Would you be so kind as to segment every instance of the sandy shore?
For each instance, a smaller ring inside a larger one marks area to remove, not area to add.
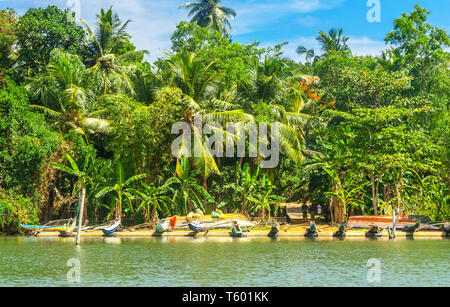
[[[201,237],[230,237],[230,231],[220,229],[222,230],[211,230],[205,236],[205,233],[199,233],[195,234],[190,231],[178,231],[166,232],[161,234],[153,231],[119,231],[115,233],[115,237],[194,237],[192,236]],[[290,228],[285,226],[280,229],[279,237],[304,237],[306,232],[307,227],[303,226],[292,227]],[[413,238],[442,238],[442,232],[438,231],[420,231],[413,234]],[[319,226],[319,232],[318,237],[331,238],[338,229],[334,227],[323,227],[322,230]],[[249,232],[246,232],[247,237],[266,237],[270,230],[269,228],[265,228],[261,229],[254,229]],[[360,229],[362,230],[348,230],[346,234],[346,239],[365,237],[366,230]],[[103,231],[85,231],[81,233],[81,237],[96,237],[103,236]],[[59,236],[59,232],[40,232],[37,237],[52,237]],[[395,235],[399,238],[411,237],[411,235],[401,231],[397,231]],[[382,233],[382,238],[388,238],[388,233],[385,229]]]

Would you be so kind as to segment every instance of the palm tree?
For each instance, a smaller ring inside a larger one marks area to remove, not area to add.
[[[323,52],[327,53],[331,51],[343,51],[350,50],[347,44],[349,38],[342,35],[343,31],[343,28],[338,29],[332,28],[327,35],[324,31],[319,31],[319,35],[316,39],[319,43]]]
[[[205,64],[195,53],[187,52],[182,52],[176,55],[168,54],[172,57],[166,60],[174,77],[171,82],[181,89],[187,102],[188,108],[185,112],[183,117],[183,121],[189,124],[192,134],[188,137],[193,137],[196,143],[201,145],[200,154],[192,158],[193,164],[196,168],[200,170],[202,175],[204,188],[207,189],[207,179],[211,173],[221,174],[213,156],[208,148],[204,146],[204,136],[195,124],[196,120],[201,119],[203,123],[207,124],[213,122],[220,123],[224,128],[227,122],[234,122],[241,121],[245,123],[254,121],[253,116],[245,113],[241,109],[221,110],[217,111],[215,105],[225,103],[215,98],[217,94],[216,87],[218,80],[218,76],[213,70],[214,63]],[[227,137],[233,137],[224,129],[208,126],[215,132],[221,133]],[[184,147],[189,142],[183,141],[178,152],[190,152],[190,148]],[[183,135],[185,138],[189,135]]]
[[[107,111],[97,109],[95,104],[97,97],[97,93],[95,88],[93,88],[92,81],[88,72],[78,56],[71,54],[59,49],[54,49],[51,54],[49,63],[44,72],[36,76],[26,87],[31,96],[32,100],[39,101],[43,105],[31,105],[32,108],[39,110],[47,114],[61,130],[72,129],[85,136],[87,142],[87,133],[108,133],[110,122],[106,120],[96,117],[105,113]]]
[[[203,27],[210,27],[222,33],[227,34],[227,28],[230,28],[233,32],[233,28],[231,24],[228,19],[236,17],[236,12],[232,9],[227,7],[221,6],[221,0],[196,0],[195,2],[191,2],[183,4],[180,8],[190,9],[189,16],[193,16],[190,22],[194,22]]]
[[[132,183],[137,181],[146,177],[146,174],[142,174],[136,175],[131,177],[125,181],[124,176],[124,171],[122,163],[118,162],[116,170],[116,183],[111,186],[106,186],[95,195],[96,198],[100,198],[109,193],[113,191],[116,195],[116,203],[114,207],[113,214],[120,219],[122,218],[122,205],[124,197],[127,201],[131,209],[131,201],[136,193],[135,189],[129,187]]]
[[[276,56],[272,57],[266,56],[265,60],[261,63],[257,62],[249,71],[251,77],[249,82],[240,88],[240,97],[244,100],[251,100],[246,104],[251,106],[263,102],[272,112],[273,116],[269,125],[271,128],[275,123],[279,128],[279,139],[281,148],[285,154],[289,156],[295,163],[300,163],[302,159],[302,152],[304,145],[302,125],[306,123],[308,116],[301,112],[305,104],[304,103],[303,93],[295,85],[299,80],[303,80],[306,76],[294,73],[285,61]],[[251,108],[248,113],[256,112],[252,106]],[[253,114],[255,118],[259,114]]]
[[[304,53],[306,61],[309,62],[314,59],[314,60],[317,59],[317,56],[315,56],[315,52],[314,49],[308,49],[304,46],[299,46],[296,51],[299,55],[303,55]]]
[[[89,36],[89,42],[86,43],[84,52],[88,58],[87,62],[91,67],[90,69],[102,75],[102,94],[106,94],[111,88],[115,88],[119,90],[124,90],[129,93],[134,94],[132,83],[128,75],[128,71],[131,67],[122,64],[129,58],[139,54],[148,53],[148,50],[136,51],[132,50],[122,53],[124,45],[128,43],[131,37],[126,31],[127,26],[131,20],[122,23],[118,15],[112,13],[112,7],[107,11],[101,10],[97,17],[95,35],[85,20],[81,19],[81,21],[85,26]]]
[[[217,74],[213,71],[214,61],[206,64],[196,55],[196,53],[183,51],[176,55],[169,53],[167,54],[171,57],[166,61],[174,78],[172,82],[181,89],[186,98],[188,98],[191,107],[195,109],[200,109],[199,104],[209,98],[213,97],[216,91],[218,78]]]
[[[165,185],[170,186],[175,186],[175,190],[173,200],[179,207],[180,214],[191,212],[194,208],[198,208],[203,212],[205,212],[201,199],[204,199],[211,203],[215,201],[210,194],[200,185],[195,177],[198,175],[197,172],[191,172],[189,159],[183,157],[177,165],[176,175],[168,180]]]

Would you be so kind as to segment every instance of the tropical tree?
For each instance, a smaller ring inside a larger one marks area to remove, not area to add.
[[[153,185],[149,185],[142,183],[142,191],[136,191],[136,196],[142,201],[137,210],[138,211],[144,211],[145,221],[148,222],[157,220],[157,215],[158,211],[163,211],[167,214],[170,214],[171,209],[176,206],[174,202],[167,194],[170,190],[166,184],[160,187]]]
[[[73,190],[72,195],[79,193],[80,200],[78,225],[77,244],[79,243],[80,233],[82,224],[82,220],[85,212],[84,208],[86,205],[86,188],[89,184],[93,186],[93,182],[91,178],[88,173],[89,164],[91,160],[91,155],[87,154],[84,161],[83,169],[81,171],[72,157],[67,153],[67,160],[69,161],[71,168],[60,164],[50,163],[53,168],[60,170],[77,178],[77,181],[75,185]]]
[[[448,71],[448,53],[444,50],[450,46],[450,37],[445,29],[434,27],[427,23],[427,16],[430,12],[416,4],[413,12],[409,14],[404,13],[400,18],[395,19],[394,24],[394,28],[385,38],[385,42],[393,45],[393,52],[396,60],[395,64],[398,68],[402,67],[408,69],[415,78],[413,82],[417,91],[424,95],[440,84],[437,80],[444,78],[445,73],[442,73],[442,66],[444,71]]]
[[[12,66],[13,62],[12,55],[14,54],[13,50],[13,46],[17,40],[16,31],[17,20],[17,16],[16,12],[10,9],[0,10],[0,23],[2,26],[0,30],[0,79],[3,72]]]
[[[228,19],[236,17],[236,12],[232,9],[227,7],[221,6],[222,0],[196,0],[195,2],[191,2],[183,4],[180,8],[190,9],[189,13],[189,17],[192,16],[191,22],[194,22],[203,27],[211,27],[216,30],[225,34],[227,33],[227,28],[234,30],[231,24]]]
[[[259,178],[260,169],[258,167],[252,174],[249,163],[246,162],[241,168],[240,163],[236,163],[236,182],[227,186],[231,187],[234,192],[233,198],[238,199],[241,205],[240,210],[242,214],[247,214],[247,208],[249,197],[253,195],[253,193],[257,187],[258,182]]]
[[[249,209],[250,212],[255,212],[260,211],[262,220],[266,222],[266,211],[268,214],[268,218],[270,218],[271,207],[279,203],[284,200],[284,198],[273,194],[274,187],[271,182],[268,174],[264,174],[263,178],[261,179],[252,195],[247,197],[252,205]],[[275,206],[274,214],[276,214],[276,211],[279,206]]]
[[[337,29],[333,28],[329,30],[328,34],[322,31],[319,31],[319,35],[316,39],[319,43],[323,52],[327,53],[331,51],[345,51],[350,50],[347,43],[350,38],[343,36],[343,28]]]
[[[315,52],[314,49],[308,49],[304,46],[298,46],[298,47],[296,51],[299,55],[305,55],[305,58],[307,62],[308,62],[314,59],[314,60],[318,58],[315,56]]]
[[[111,186],[106,186],[95,195],[96,198],[101,198],[107,194],[113,192],[115,195],[115,204],[111,213],[117,218],[122,219],[122,207],[124,198],[129,206],[127,209],[133,210],[131,201],[133,200],[136,193],[136,190],[130,187],[132,183],[133,183],[146,177],[146,174],[141,174],[133,176],[125,180],[124,173],[123,165],[120,161],[116,167],[116,183]]]
[[[212,69],[214,62],[212,61],[206,65],[194,52],[187,52],[183,51],[175,55],[169,53],[168,55],[172,56],[166,61],[174,77],[173,82],[179,87],[194,109],[202,108],[198,104],[212,97],[215,93],[218,76]]]
[[[56,48],[60,48],[72,54],[79,54],[85,34],[82,27],[77,25],[72,17],[74,13],[67,9],[63,11],[54,6],[50,6],[46,8],[32,8],[19,18],[16,31],[19,57],[18,62],[23,66],[22,68],[25,75],[32,76],[44,69],[49,62],[51,51]]]
[[[129,44],[130,35],[126,31],[129,21],[122,23],[118,15],[112,13],[112,7],[107,11],[101,10],[97,17],[96,29],[94,33],[85,20],[81,19],[81,21],[86,28],[90,40],[85,45],[84,53],[87,59],[87,64],[93,67],[89,68],[102,76],[101,80],[102,84],[102,94],[106,94],[113,89],[117,91],[124,91],[128,93],[134,94],[133,83],[129,76],[130,70],[134,69],[126,64],[128,59],[148,52],[146,51],[136,51],[132,48],[123,47]]]
[[[91,78],[78,56],[71,54],[59,49],[52,50],[50,61],[44,72],[35,77],[26,87],[32,99],[41,103],[41,105],[31,105],[32,108],[43,112],[62,130],[73,129],[87,138],[87,133],[108,133],[110,121],[96,117],[106,113],[106,110],[97,110],[95,104],[97,97],[96,90],[90,86]]]
[[[205,145],[205,136],[202,132],[197,123],[205,124],[215,133],[223,134],[226,138],[236,137],[228,133],[224,128],[227,122],[240,122],[247,123],[253,121],[253,117],[239,109],[225,110],[216,108],[217,104],[224,104],[224,101],[215,98],[216,90],[217,74],[212,70],[213,62],[206,65],[194,53],[182,51],[168,60],[167,62],[175,77],[173,82],[182,89],[186,103],[188,107],[184,113],[182,120],[189,125],[191,134],[183,133],[183,141],[178,149],[177,156],[189,156],[191,149],[185,147],[190,143],[186,139],[193,137],[196,144],[200,145],[192,160],[195,167],[201,170],[205,190],[207,187],[207,179],[210,174],[214,173],[221,174],[209,147]],[[216,125],[208,125],[209,123],[220,124],[221,128]]]
[[[189,159],[183,158],[177,164],[176,175],[168,180],[165,185],[170,186],[174,191],[173,200],[178,207],[178,212],[181,214],[187,214],[195,208],[199,209],[205,213],[205,209],[202,203],[202,199],[203,199],[213,204],[214,200],[210,194],[200,185],[195,177],[198,175],[198,171],[191,172]]]

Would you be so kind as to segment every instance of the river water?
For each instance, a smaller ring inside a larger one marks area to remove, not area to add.
[[[221,287],[238,286],[276,287],[347,286],[450,286],[450,241],[444,239],[428,240],[418,239],[414,240],[400,239],[393,241],[382,239],[373,240],[303,239],[281,239],[274,241],[268,239],[224,238],[198,237],[193,238],[83,238],[80,246],[75,246],[73,238],[0,237],[0,286],[186,286],[190,287],[203,286]]]

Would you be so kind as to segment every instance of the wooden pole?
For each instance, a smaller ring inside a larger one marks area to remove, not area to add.
[[[80,243],[80,239],[82,223],[83,214],[84,208],[84,204],[86,191],[83,187],[81,194],[80,209],[79,213],[78,226],[77,232],[76,245],[79,245]]]

